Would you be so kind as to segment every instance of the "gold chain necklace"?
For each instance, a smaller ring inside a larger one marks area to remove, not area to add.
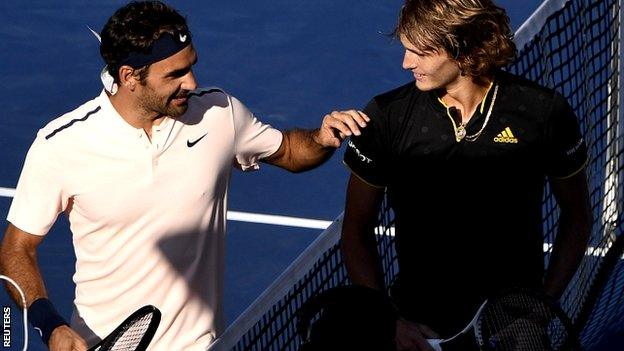
[[[495,84],[493,96],[484,122],[480,130],[474,134],[470,135],[467,135],[466,124],[462,122],[455,130],[455,135],[457,142],[459,142],[464,139],[469,142],[473,142],[477,140],[480,136],[484,130],[488,123],[496,100],[498,89],[498,84]]]

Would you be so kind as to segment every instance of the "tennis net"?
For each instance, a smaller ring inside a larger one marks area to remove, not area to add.
[[[562,92],[576,112],[589,150],[590,158],[587,168],[591,201],[594,217],[590,247],[576,275],[562,298],[562,304],[573,320],[578,317],[587,297],[589,287],[606,251],[622,230],[623,178],[623,150],[624,144],[621,121],[621,30],[620,26],[621,0],[551,0],[546,2],[517,30],[515,38],[519,51],[519,58],[508,70]],[[338,245],[342,223],[341,215],[300,256],[224,333],[209,350],[296,350],[299,346],[296,330],[295,313],[307,299],[324,290],[347,283],[347,276]],[[599,344],[608,332],[624,330],[624,265],[620,259],[598,299],[598,304],[583,324],[581,338],[584,349],[590,349]],[[384,201],[377,229],[378,249],[384,268],[386,286],[390,286],[398,271],[394,248],[393,213]],[[543,202],[543,220],[545,259],[547,264],[558,226],[559,211],[550,188],[546,186]]]
[[[608,248],[622,231],[622,184],[623,138],[621,120],[621,29],[620,24],[621,0],[557,0],[545,2],[517,33],[516,38],[521,48],[518,59],[510,71],[523,75],[543,85],[555,88],[565,96],[579,118],[580,126],[589,150],[589,162],[586,169],[594,218],[590,247],[576,275],[562,298],[562,306],[576,322],[582,324],[581,339],[585,350],[598,346],[606,334],[624,329],[623,290],[624,278],[620,273],[624,268],[620,259],[599,296],[595,309],[586,320],[578,320],[580,312],[585,306],[589,288]],[[543,205],[543,223],[545,243],[553,243],[558,226],[558,208],[550,190],[547,185]]]

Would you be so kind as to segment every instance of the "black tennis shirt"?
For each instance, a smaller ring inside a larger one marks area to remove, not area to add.
[[[583,169],[587,159],[586,146],[580,133],[576,116],[564,98],[556,92],[506,72],[496,72],[493,86],[467,125],[467,135],[473,135],[482,128],[497,85],[498,91],[489,121],[476,141],[456,140],[452,119],[435,92],[420,92],[413,82],[374,98],[363,111],[372,119],[360,137],[351,137],[343,160],[356,176],[373,186],[387,187],[390,204],[395,212],[396,238],[400,275],[392,293],[402,313],[407,318],[427,324],[444,336],[458,332],[469,321],[484,298],[507,287],[541,287],[544,271],[541,210],[544,186],[547,178],[566,178]]]

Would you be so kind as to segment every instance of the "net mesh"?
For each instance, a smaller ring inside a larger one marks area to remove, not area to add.
[[[512,72],[525,76],[546,86],[554,88],[563,94],[576,112],[589,150],[589,162],[586,168],[594,220],[589,249],[576,275],[562,298],[562,306],[574,320],[585,303],[589,287],[607,249],[622,230],[622,128],[620,124],[620,1],[614,0],[598,1],[572,0],[566,2],[565,6],[549,15],[540,30],[520,52],[519,58],[512,68]],[[581,338],[584,348],[590,348],[598,344],[609,332],[622,329],[623,314],[621,301],[623,294],[621,276],[616,274],[623,268],[618,264],[601,296],[596,308],[603,313],[593,313],[582,329]],[[553,243],[558,226],[558,208],[550,190],[547,186],[543,203],[543,225],[545,243]]]
[[[577,114],[590,156],[586,170],[594,219],[589,248],[578,271],[561,300],[563,308],[574,322],[587,298],[588,290],[606,250],[622,231],[622,192],[623,136],[620,121],[620,0],[552,0],[542,5],[516,35],[527,42],[518,43],[520,57],[508,70],[562,92]],[[238,318],[209,350],[297,350],[299,343],[296,333],[295,313],[308,298],[329,288],[347,283],[347,275],[339,250],[341,220],[339,217],[242,316]],[[609,333],[624,330],[624,263],[620,260],[598,296],[598,302],[583,325],[580,335],[584,350],[597,346]],[[390,286],[398,271],[394,247],[393,214],[384,201],[377,228],[378,250],[383,264],[386,286]],[[550,188],[546,186],[543,202],[543,222],[546,264],[558,228],[559,212]]]

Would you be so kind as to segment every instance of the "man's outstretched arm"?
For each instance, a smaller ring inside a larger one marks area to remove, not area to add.
[[[329,159],[333,153],[341,144],[346,137],[353,135],[360,135],[360,128],[364,128],[369,119],[366,115],[358,111],[350,110],[351,111],[337,112],[335,111],[325,116],[320,128],[315,130],[301,130],[297,129],[284,132],[282,142],[278,150],[272,155],[262,161],[288,170],[292,172],[301,172],[314,168]]]
[[[25,295],[26,303],[29,307],[29,316],[31,315],[33,302],[37,301],[38,305],[47,300],[47,294],[37,261],[36,249],[44,237],[31,234],[21,230],[9,223],[0,248],[0,272],[14,280],[22,290]],[[76,350],[86,350],[87,346],[83,339],[74,331],[66,325],[62,325],[53,329],[47,346],[53,351]],[[7,287],[11,296],[18,306],[22,306],[20,294],[12,285],[8,284]]]

